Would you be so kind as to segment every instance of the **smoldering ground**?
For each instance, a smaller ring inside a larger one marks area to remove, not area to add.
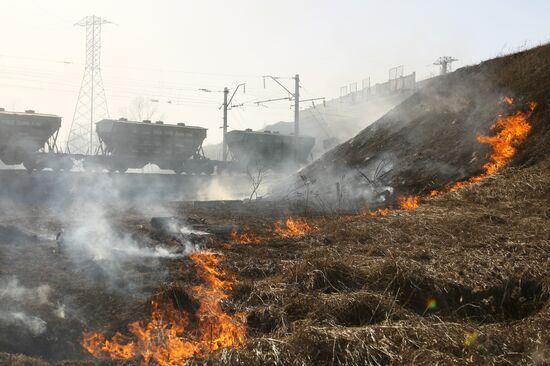
[[[187,255],[197,247],[182,234],[174,234],[167,240],[160,240],[151,234],[148,223],[152,216],[171,216],[175,212],[163,201],[158,199],[163,187],[150,187],[148,192],[154,192],[148,197],[146,192],[135,201],[129,197],[119,177],[106,175],[94,180],[95,186],[77,185],[75,179],[55,186],[56,192],[45,192],[46,197],[31,203],[12,197],[0,200],[0,319],[0,347],[3,351],[39,356],[52,360],[82,358],[83,352],[79,342],[84,330],[94,328],[115,314],[125,321],[139,318],[143,311],[143,305],[158,289],[161,284],[170,281],[167,265]],[[38,195],[44,188],[37,184],[30,195]],[[198,234],[189,229],[177,227],[180,232]]]

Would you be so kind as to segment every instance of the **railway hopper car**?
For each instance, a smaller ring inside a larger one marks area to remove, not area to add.
[[[148,164],[154,164],[163,169],[169,169],[179,174],[183,172],[190,174],[213,174],[216,164],[205,157],[202,152],[202,144],[206,137],[207,129],[202,127],[190,126],[180,123],[176,125],[166,124],[160,121],[153,123],[149,121],[138,122],[125,119],[114,120],[106,119],[96,123],[96,130],[102,144],[100,154],[86,158],[84,164],[86,168],[97,166],[113,171],[123,172],[130,168],[142,168]]]
[[[252,165],[259,165],[277,170],[285,167],[291,165],[303,164],[307,162],[315,142],[314,137],[288,135],[275,132],[265,131],[254,131],[249,129],[245,130],[234,130],[227,133],[226,138],[229,150],[235,163],[242,168]]]
[[[22,163],[28,171],[48,169],[57,170],[70,170],[77,161],[86,171],[97,171],[124,172],[129,169],[140,169],[149,164],[154,164],[163,169],[169,169],[178,174],[212,174],[216,172],[243,173],[250,164],[260,164],[267,169],[280,170],[284,166],[306,163],[316,140],[312,137],[287,135],[272,133],[268,131],[258,132],[250,130],[228,132],[226,136],[232,160],[227,162],[207,159],[204,155],[202,146],[207,134],[207,128],[188,126],[182,123],[174,125],[161,122],[119,120],[105,119],[96,123],[96,132],[101,143],[96,155],[66,154],[56,147],[57,136],[61,125],[61,117],[54,115],[36,113],[30,110],[23,112],[6,112],[0,108],[0,160],[7,165],[17,165]]]
[[[56,115],[35,113],[32,109],[24,112],[10,112],[0,109],[0,160],[7,165],[15,165],[23,163],[28,170],[39,169],[46,167],[50,167],[60,169],[70,169],[72,166],[72,160],[63,154],[54,154],[57,136],[61,125],[61,117]]]

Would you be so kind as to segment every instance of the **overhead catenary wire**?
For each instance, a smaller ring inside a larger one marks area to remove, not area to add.
[[[165,68],[146,66],[136,66],[112,64],[107,64],[103,63],[101,68],[106,69],[111,68],[133,70],[143,70],[178,73],[211,76],[221,76],[245,78],[256,78],[262,75],[254,74],[247,74],[227,73],[211,72],[192,70],[188,70],[169,68]],[[81,66],[85,63],[76,61],[55,59],[34,57],[30,56],[10,55],[1,53],[0,57],[8,58],[29,60],[52,63]]]
[[[161,75],[159,79],[133,75],[132,70],[151,70],[174,75],[178,73],[233,77],[240,75],[251,77],[258,77],[258,75],[250,75],[223,73],[194,72],[188,70],[166,69],[147,67],[113,65],[103,64],[102,68],[106,94],[111,98],[119,100],[130,100],[134,98],[141,98],[165,105],[181,106],[190,105],[200,108],[210,109],[214,106],[219,105],[217,98],[201,97],[197,87],[191,83],[166,75]],[[19,58],[31,61],[15,65],[0,56],[5,67],[0,68],[0,80],[9,81],[1,83],[6,87],[11,88],[59,92],[65,94],[77,93],[80,83],[80,71],[79,67],[82,63],[70,61],[24,57]],[[234,108],[237,127],[251,127],[250,123],[242,109],[252,107],[258,113],[263,107],[253,104],[263,98],[271,99],[280,94],[275,91],[261,89],[258,81],[258,87],[246,85],[248,98],[235,99],[230,108]],[[276,114],[289,109],[288,105],[273,105],[268,108]],[[129,69],[129,72],[115,73],[115,70]],[[215,82],[207,82],[204,87],[212,87]],[[124,102],[116,102],[119,106]]]

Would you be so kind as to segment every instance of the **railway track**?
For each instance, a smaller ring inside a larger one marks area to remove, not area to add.
[[[185,181],[191,179],[197,179],[210,180],[215,177],[221,177],[216,175],[196,175],[176,174],[172,172],[146,173],[139,171],[128,171],[124,173],[101,171],[102,172],[94,171],[63,171],[45,170],[29,172],[25,169],[4,169],[0,168],[0,177],[14,176],[21,177],[63,177],[86,176],[104,176],[106,175],[112,177],[131,177],[135,178],[139,176],[144,178],[137,178],[140,179],[152,179],[156,178],[178,180]]]
[[[46,201],[63,201],[83,198],[100,200],[151,201],[156,202],[160,201],[203,200],[215,199],[240,198],[247,196],[248,184],[246,176],[238,175],[233,176],[195,175],[132,172],[120,173],[67,171],[39,171],[29,172],[25,170],[7,169],[0,171],[0,199],[11,199],[30,203]],[[224,192],[211,188],[224,186]]]

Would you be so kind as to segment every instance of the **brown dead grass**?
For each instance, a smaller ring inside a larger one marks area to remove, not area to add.
[[[249,337],[245,349],[226,351],[216,361],[222,364],[343,365],[373,364],[543,364],[550,360],[550,248],[550,159],[527,168],[510,168],[484,182],[432,200],[415,211],[393,214],[380,218],[360,217],[326,223],[319,232],[291,243],[293,250],[272,274],[258,278],[243,278],[235,297],[237,308],[249,312]],[[238,256],[231,251],[226,255],[239,268],[252,261],[263,262],[273,246],[280,248],[284,243],[267,243],[246,255],[244,248],[238,248]],[[438,308],[426,309],[426,300],[436,298]]]
[[[236,245],[224,248],[226,269],[240,278],[232,293],[232,299],[223,306],[229,311],[247,312],[248,338],[242,349],[220,351],[200,363],[234,365],[272,364],[277,365],[341,365],[472,364],[517,365],[546,364],[550,358],[550,158],[528,167],[512,167],[483,182],[431,200],[415,211],[394,213],[380,219],[364,216],[319,220],[320,231],[300,238],[267,240],[262,245]],[[159,289],[159,295],[179,303],[190,312],[195,305],[186,296],[186,287],[193,284],[191,275],[181,271],[181,279]],[[0,364],[43,366],[45,362],[21,356],[0,356]],[[270,223],[254,215],[249,217],[260,236],[269,237]],[[437,301],[437,308],[426,308],[426,301],[432,298]],[[219,222],[234,220],[229,214]],[[174,272],[182,269],[174,264]]]

